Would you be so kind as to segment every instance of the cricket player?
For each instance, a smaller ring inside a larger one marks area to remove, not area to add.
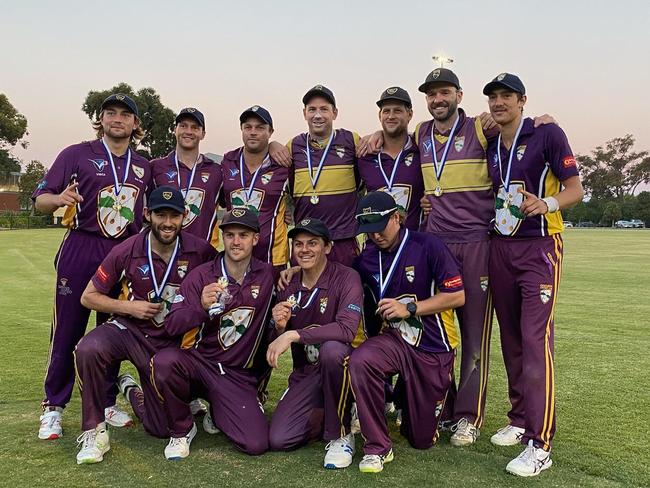
[[[226,153],[221,164],[224,186],[223,201],[225,208],[229,211],[233,208],[248,208],[258,216],[260,227],[260,239],[253,251],[253,255],[261,261],[271,263],[274,267],[276,279],[282,269],[286,268],[289,257],[287,226],[284,219],[286,208],[289,169],[277,163],[269,154],[269,140],[273,132],[273,121],[270,113],[263,107],[255,105],[243,111],[239,118],[242,134],[243,146]]]
[[[332,251],[332,239],[326,225],[316,218],[305,218],[288,232],[292,242],[292,252],[300,268],[292,277],[287,287],[278,294],[278,302],[272,310],[274,324],[278,337],[268,346],[267,361],[275,369],[281,355],[291,348],[293,370],[288,381],[288,387],[278,404],[271,421],[269,442],[272,450],[291,450],[321,437],[328,441],[324,463],[325,468],[345,468],[351,464],[354,453],[354,436],[350,430],[350,408],[348,366],[348,357],[354,347],[364,338],[362,312],[363,293],[358,273],[326,256]]]
[[[165,449],[165,457],[172,461],[189,456],[191,442],[197,431],[188,403],[192,396],[190,390],[195,388],[201,397],[209,401],[212,423],[232,441],[236,448],[250,455],[260,455],[268,449],[268,421],[258,401],[258,380],[251,370],[258,348],[262,347],[274,288],[272,266],[253,257],[253,249],[259,240],[260,225],[255,212],[247,208],[233,208],[221,221],[224,250],[212,261],[200,266],[187,276],[177,295],[176,301],[165,321],[165,329],[172,337],[183,333],[182,348],[168,348],[157,353],[152,360],[152,376],[164,405],[171,436],[169,443]]]
[[[129,374],[120,377],[120,388],[149,433],[158,437],[167,437],[169,432],[164,411],[151,384],[149,363],[157,350],[178,344],[161,326],[176,297],[176,292],[187,273],[197,266],[214,258],[216,250],[205,240],[181,229],[187,213],[183,194],[176,188],[162,186],[153,191],[144,213],[151,225],[149,229],[129,238],[112,249],[92,277],[81,298],[82,304],[87,308],[112,315],[108,321],[98,326],[80,340],[74,354],[82,401],[82,433],[78,441],[82,445],[77,457],[77,464],[101,462],[110,445],[103,407],[106,389],[106,370],[128,359],[139,372],[141,388]],[[118,284],[122,291],[119,299],[113,299],[108,294]]]
[[[382,127],[383,145],[378,154],[369,154],[358,159],[358,172],[368,191],[385,191],[392,195],[405,217],[405,227],[414,230],[419,230],[421,218],[420,200],[424,192],[419,150],[413,139],[408,132],[408,125],[413,115],[411,99],[407,91],[399,87],[389,87],[381,94],[377,104],[379,108],[379,119]]]
[[[290,174],[290,192],[295,202],[294,221],[298,222],[308,218],[315,218],[321,220],[331,232],[332,246],[328,259],[350,266],[359,251],[355,234],[357,225],[353,215],[357,204],[357,191],[360,185],[360,181],[356,167],[356,147],[359,140],[358,134],[344,129],[334,129],[333,124],[338,114],[335,97],[330,89],[322,85],[316,85],[305,94],[302,100],[304,105],[303,114],[308,126],[308,131],[293,138],[287,145],[291,154],[293,165]]]
[[[216,246],[218,242],[217,215],[218,202],[222,187],[222,173],[218,164],[200,153],[200,142],[205,138],[205,117],[197,108],[189,107],[181,110],[175,120],[174,134],[177,142],[175,150],[165,157],[150,161],[154,186],[171,186],[180,189],[183,193],[188,212],[183,223],[183,229],[212,243]]]
[[[66,207],[63,223],[69,229],[55,257],[57,277],[49,356],[45,381],[45,397],[42,404],[44,412],[38,434],[40,439],[57,439],[63,435],[61,423],[62,412],[71,397],[75,375],[74,371],[73,350],[79,340],[85,333],[90,311],[80,303],[81,294],[98,267],[111,249],[125,239],[139,232],[142,224],[143,203],[151,177],[149,162],[137,154],[131,146],[143,137],[137,106],[134,100],[123,94],[112,94],[103,101],[98,120],[93,125],[98,139],[70,146],[60,153],[32,196],[37,210],[49,214],[61,207]],[[115,406],[116,386],[107,393],[105,404],[106,421],[114,427],[132,424],[131,418]],[[108,374],[114,384],[120,367],[118,367]],[[99,314],[97,324],[104,322],[106,317]]]
[[[565,134],[556,124],[534,127],[533,120],[522,115],[527,98],[524,85],[517,75],[502,73],[485,86],[483,92],[487,96],[491,114],[501,128],[500,136],[488,147],[489,168],[496,199],[492,246],[489,264],[490,284],[500,328],[501,344],[507,374],[511,408],[508,414],[509,424],[491,437],[492,443],[498,445],[515,445],[521,442],[527,446],[520,455],[508,463],[506,471],[521,476],[535,476],[552,465],[550,453],[555,426],[554,341],[554,314],[563,260],[562,217],[560,210],[571,206],[580,201],[584,194],[575,159]]]
[[[402,415],[401,432],[415,449],[425,449],[431,447],[438,437],[438,423],[452,379],[455,352],[459,339],[452,316],[442,312],[464,305],[463,283],[456,261],[441,239],[427,233],[412,231],[401,225],[397,202],[386,192],[370,192],[360,202],[357,215],[360,232],[366,232],[369,241],[355,264],[365,285],[372,295],[377,307],[376,312],[385,323],[383,332],[360,345],[350,356],[350,380],[357,407],[364,444],[364,456],[359,465],[360,471],[374,473],[383,471],[384,463],[392,461],[394,457],[384,412],[384,384],[386,377],[399,373],[402,384]]]

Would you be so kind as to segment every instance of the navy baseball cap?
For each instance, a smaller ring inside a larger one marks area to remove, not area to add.
[[[418,91],[425,93],[433,84],[450,84],[459,90],[461,89],[458,78],[454,72],[445,68],[437,68],[428,74],[423,84],[419,86]]]
[[[328,88],[322,85],[317,85],[312,88],[303,96],[302,101],[304,105],[307,105],[310,100],[315,97],[319,96],[324,98],[329,101],[332,105],[336,107],[336,103],[334,95],[332,91]]]
[[[299,232],[305,232],[324,239],[326,243],[331,241],[330,233],[326,225],[321,220],[314,218],[306,218],[297,223],[288,233],[288,238],[294,238]]]
[[[174,210],[180,213],[185,213],[185,205],[182,193],[176,188],[168,186],[160,186],[153,191],[149,197],[147,207],[151,211],[167,208]]]
[[[181,119],[188,118],[193,118],[199,125],[205,129],[205,119],[203,114],[197,109],[192,107],[188,107],[182,109],[176,117],[175,122],[177,125]]]
[[[259,118],[263,122],[273,128],[273,121],[270,113],[265,108],[258,105],[255,105],[243,111],[239,118],[241,125],[249,117],[253,116]]]
[[[388,193],[381,191],[374,191],[367,194],[360,200],[355,217],[359,223],[358,234],[367,233],[380,232],[384,230],[391,216],[398,210],[398,206],[393,197]]]
[[[127,95],[120,93],[109,95],[102,103],[101,106],[101,111],[107,106],[113,104],[120,104],[126,106],[135,116],[139,116],[138,108],[136,102],[132,98]]]
[[[483,95],[488,95],[498,88],[504,88],[525,96],[525,88],[523,83],[519,77],[513,74],[507,73],[501,73],[485,86],[483,90]]]
[[[397,101],[405,104],[408,108],[412,108],[412,104],[411,99],[408,93],[405,89],[398,87],[389,87],[380,95],[380,99],[376,102],[377,106],[381,108],[383,104],[389,101]]]
[[[222,229],[230,225],[239,225],[250,229],[259,234],[260,228],[259,221],[257,216],[251,209],[240,207],[238,208],[234,208],[225,214],[219,226]]]

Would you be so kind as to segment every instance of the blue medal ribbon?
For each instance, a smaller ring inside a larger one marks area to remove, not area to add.
[[[249,188],[246,188],[245,182],[244,169],[244,153],[243,148],[240,153],[239,164],[240,181],[243,189],[245,190],[246,202],[247,204],[250,199],[251,195],[255,188],[255,184],[258,174],[262,168],[266,165],[270,158],[269,154],[267,153],[262,163],[252,175],[252,176]]]
[[[404,237],[392,262],[385,280],[384,279],[382,261],[382,251],[380,250],[378,255],[379,263],[379,300],[383,299],[384,295],[389,284],[392,278],[397,264],[400,258],[405,246],[409,236],[409,231],[410,230],[406,229]]]
[[[306,151],[307,163],[309,175],[313,190],[315,191],[323,166],[329,151],[330,147],[335,135],[335,131],[332,129],[332,133],[325,149],[324,150],[317,168],[317,172],[314,178],[311,159],[310,153],[310,149],[309,134],[306,134]]]
[[[114,162],[113,156],[108,146],[102,137],[102,143],[105,149],[107,156],[109,160],[114,180],[115,195],[118,196],[127,180],[131,162],[131,150],[129,146],[127,149],[127,156],[124,174],[122,183],[120,184],[118,180],[117,171]]]
[[[199,154],[192,169],[188,182],[187,189],[183,190],[181,185],[180,166],[176,151],[174,151],[174,160],[177,173],[177,181],[179,189],[182,193],[184,198],[186,198],[188,193],[191,188],[199,162],[202,158],[202,154]]]
[[[513,197],[509,192],[511,177],[511,170],[513,157],[517,150],[517,141],[524,122],[523,115],[514,137],[509,153],[508,161],[505,178],[503,176],[501,153],[501,133],[499,133],[497,144],[497,154],[498,158],[499,174],[502,185],[503,183],[504,190],[510,201]]]
[[[392,189],[393,183],[395,178],[400,161],[402,155],[405,150],[409,144],[410,140],[410,136],[407,136],[407,140],[404,146],[396,156],[393,169],[391,173],[390,180],[387,176],[383,168],[381,158],[382,151],[379,152],[377,156],[377,160],[380,171],[387,186],[389,193]]]
[[[177,235],[174,250],[168,264],[160,285],[158,283],[152,256],[151,237],[151,230],[147,236],[147,251],[148,263],[150,267],[153,286],[154,286],[154,292],[156,300],[160,301],[162,293],[167,282],[171,271],[175,263],[179,247],[179,239]]]
[[[435,124],[436,123],[432,122],[430,134],[434,167],[436,178],[439,184],[446,162],[449,149],[453,140],[454,134],[460,119],[460,115],[458,115],[453,125],[448,139],[445,145],[442,157],[440,161],[438,161],[437,156],[437,151],[435,146],[435,142],[434,133]]]

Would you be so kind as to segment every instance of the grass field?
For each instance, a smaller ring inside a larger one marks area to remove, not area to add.
[[[497,326],[492,337],[491,371],[486,422],[478,442],[470,448],[453,448],[446,433],[436,446],[426,452],[411,449],[393,427],[395,459],[380,475],[361,475],[356,466],[361,454],[356,455],[354,464],[348,470],[330,471],[322,469],[323,443],[315,443],[292,453],[271,453],[254,458],[237,453],[222,436],[209,436],[201,431],[193,443],[191,457],[180,463],[167,462],[162,455],[166,442],[147,436],[141,427],[111,430],[111,450],[100,465],[77,466],[75,459],[80,423],[79,396],[75,394],[64,416],[65,437],[58,441],[41,441],[36,438],[47,352],[54,279],[52,259],[63,234],[62,230],[0,231],[0,392],[0,486],[195,486],[272,486],[295,487],[328,486],[450,486],[467,488],[474,486],[650,486],[650,396],[648,392],[648,368],[650,301],[650,231],[571,229],[565,233],[565,263],[556,320],[557,428],[553,452],[554,466],[536,479],[521,480],[504,473],[505,464],[520,451],[520,447],[500,448],[490,445],[489,436],[505,423],[508,406],[503,363],[500,354]],[[273,378],[267,411],[273,408],[286,383],[289,366],[287,359]]]

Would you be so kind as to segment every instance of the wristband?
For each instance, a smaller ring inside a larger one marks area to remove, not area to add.
[[[560,209],[558,200],[552,196],[548,197],[546,197],[542,199],[546,204],[548,208],[548,213],[552,213],[556,212]]]

